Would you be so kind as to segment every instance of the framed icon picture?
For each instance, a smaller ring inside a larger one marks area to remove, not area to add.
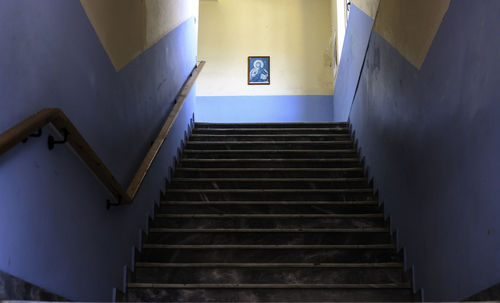
[[[248,56],[248,85],[270,85],[270,56]]]

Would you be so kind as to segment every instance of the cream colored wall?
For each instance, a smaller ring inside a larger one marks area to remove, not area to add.
[[[198,96],[282,95],[331,95],[333,91],[333,48],[330,0],[223,0],[213,1],[201,0],[200,5],[199,30],[199,46],[198,59],[207,61],[204,71],[200,76],[197,87]],[[271,56],[271,85],[247,86],[247,56]]]
[[[395,48],[412,64],[417,68],[420,69],[432,44],[434,38],[449,7],[450,0],[381,0],[378,14],[375,22],[374,29]]]
[[[381,0],[352,0],[351,3],[353,4],[373,19],[375,19],[379,7],[380,1]]]
[[[117,0],[80,0],[81,4],[85,10],[101,42],[112,62],[116,70],[119,70],[156,43],[164,36],[190,17],[198,16],[198,0]]]

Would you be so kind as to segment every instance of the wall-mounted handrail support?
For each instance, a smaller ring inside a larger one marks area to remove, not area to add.
[[[118,202],[112,205],[130,204],[132,203],[144,179],[152,165],[162,145],[169,133],[184,103],[205,63],[202,60],[193,70],[190,76],[182,88],[180,93],[176,99],[177,101],[152,145],[141,164],[127,189],[124,189],[111,172],[100,159],[74,125],[61,109],[57,108],[44,109],[11,128],[0,135],[0,156],[27,138],[31,135],[37,136],[41,135],[41,129],[50,122],[65,139],[61,141],[57,141],[50,135],[48,143],[49,147],[54,144],[61,143],[68,143],[72,147],[85,163],[98,178],[108,189]],[[35,133],[39,129],[39,135]],[[107,205],[110,206],[109,200]]]

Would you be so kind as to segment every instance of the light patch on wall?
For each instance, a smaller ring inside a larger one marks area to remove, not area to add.
[[[352,0],[351,3],[353,4],[373,19],[375,19],[379,7],[380,1],[381,0]],[[419,1],[421,0],[416,0]]]
[[[163,37],[187,19],[198,14],[198,0],[192,0],[111,0],[80,0],[83,7],[111,61],[116,70],[119,70],[156,43]]]
[[[200,1],[199,40],[198,59],[208,61],[198,81],[197,92],[199,96],[295,95],[331,95],[333,91],[333,61],[330,0],[222,0],[218,1]],[[271,85],[258,87],[247,85],[247,56],[271,56]]]
[[[381,0],[374,26],[374,30],[378,33],[403,55],[408,61],[419,70],[422,66],[443,19],[449,7],[450,0]]]

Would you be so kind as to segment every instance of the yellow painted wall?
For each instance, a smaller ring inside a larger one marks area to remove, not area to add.
[[[378,13],[374,25],[374,30],[378,33],[403,55],[407,60],[417,68],[420,69],[424,61],[445,15],[449,7],[450,0],[381,0]]]
[[[80,0],[81,4],[85,10],[102,44],[110,58],[116,70],[121,69],[136,57],[155,44],[164,36],[190,17],[198,17],[198,0],[84,0]]]
[[[351,3],[353,4],[373,19],[375,19],[378,9],[380,2],[380,0],[352,0]],[[416,0],[419,1],[421,0]]]
[[[220,0],[216,1],[200,0],[198,59],[207,61],[204,71],[200,76],[197,87],[198,96],[279,95],[331,95],[333,91],[333,48],[330,0]],[[247,86],[247,56],[271,56],[271,85]]]

